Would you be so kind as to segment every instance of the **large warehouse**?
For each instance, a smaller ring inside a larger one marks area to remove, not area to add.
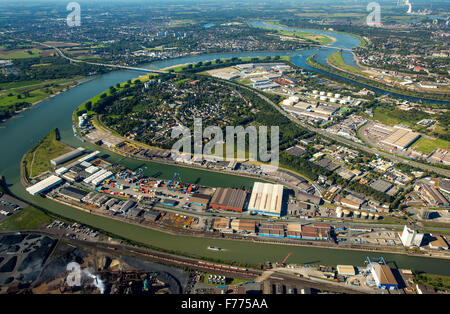
[[[412,132],[411,130],[399,127],[395,127],[395,129],[393,133],[392,133],[381,141],[381,143],[392,147],[398,149],[402,150],[407,148],[408,147],[413,143],[420,137],[420,133]]]
[[[32,186],[31,186],[26,189],[31,195],[35,195],[46,191],[54,187],[63,182],[63,180],[57,176],[53,175],[49,177]]]
[[[50,161],[51,165],[56,166],[60,164],[62,164],[79,156],[82,155],[85,150],[84,148],[80,147],[67,153],[57,157],[58,158],[55,158]]]
[[[243,212],[244,210],[248,194],[245,190],[236,189],[228,188],[217,188],[214,194],[210,203],[210,207],[221,210],[229,210],[239,212]]]
[[[248,207],[248,210],[259,214],[271,216],[279,217],[281,216],[283,195],[283,185],[266,183],[259,182],[255,182],[253,188]]]
[[[398,289],[398,283],[393,274],[389,266],[385,265],[380,265],[382,264],[372,262],[371,264],[370,262],[370,269],[374,279],[379,289],[396,290]]]

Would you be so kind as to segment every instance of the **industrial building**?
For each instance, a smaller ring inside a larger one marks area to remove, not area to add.
[[[424,200],[427,204],[427,205],[436,206],[448,206],[450,205],[448,201],[445,196],[441,193],[433,186],[421,182],[414,187],[415,191],[418,192],[419,197]]]
[[[407,247],[418,246],[419,248],[421,244],[423,239],[424,235],[419,233],[415,230],[408,228],[405,224],[401,237],[401,241],[404,246]]]
[[[84,148],[80,147],[67,153],[50,160],[51,165],[54,166],[58,166],[56,165],[62,164],[79,156],[83,154],[85,150]]]
[[[148,211],[145,211],[143,215],[144,219],[155,222],[156,221],[161,217],[161,212],[152,210]]]
[[[352,265],[337,265],[337,270],[339,275],[348,276],[352,276],[356,275],[355,267]]]
[[[282,215],[283,195],[283,185],[266,183],[259,182],[255,182],[253,188],[248,207],[248,210],[256,213],[271,216],[279,217]]]
[[[40,193],[44,192],[58,185],[64,181],[56,175],[53,175],[49,177],[32,186],[31,186],[26,189],[28,193],[32,195],[36,195]]]
[[[310,194],[302,192],[298,192],[296,196],[297,200],[310,202],[317,205],[320,205],[322,198],[311,194]]]
[[[413,143],[420,137],[420,133],[413,132],[410,130],[398,126],[394,127],[394,132],[389,135],[381,141],[381,143],[392,147],[396,149],[398,149],[403,150],[407,148]]]
[[[216,230],[220,230],[229,229],[230,227],[230,219],[226,218],[214,218],[214,222],[213,223],[212,228]]]
[[[437,148],[428,156],[427,160],[432,163],[441,163],[445,165],[450,165],[450,150],[438,148]]]
[[[209,195],[199,193],[195,193],[189,198],[189,202],[194,205],[200,206],[204,208],[206,208],[208,205],[211,198],[211,196]]]
[[[70,186],[68,187],[61,188],[59,191],[59,195],[60,194],[66,198],[79,202],[82,202],[80,201],[90,193]]]
[[[248,193],[244,190],[228,188],[217,188],[214,194],[210,203],[210,207],[221,210],[229,210],[239,212],[243,212],[245,208],[246,202],[248,197]]]
[[[370,270],[378,288],[380,289],[393,290],[397,290],[398,288],[398,283],[393,274],[389,266],[385,265],[382,265],[378,263],[374,262],[370,263]]]
[[[393,185],[388,182],[387,182],[383,180],[379,179],[370,184],[370,187],[380,192],[385,193],[390,190],[393,186]]]
[[[287,238],[297,239],[301,239],[301,236],[302,228],[301,224],[288,224],[286,234]]]
[[[95,151],[90,154],[83,157],[77,160],[81,163],[84,162],[86,162],[90,161],[97,157],[100,153],[100,151]]]
[[[259,225],[259,230],[258,234],[259,236],[270,237],[284,238],[285,236],[285,227],[283,224],[269,223],[263,223]]]
[[[243,232],[244,231],[252,233],[256,233],[256,221],[252,220],[242,219],[233,219],[231,223],[231,228],[239,232]]]
[[[429,246],[431,249],[435,249],[448,250],[449,248],[449,247],[445,239],[441,236],[434,236],[432,240],[429,242]]]

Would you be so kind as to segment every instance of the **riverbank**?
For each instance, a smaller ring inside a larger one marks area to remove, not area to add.
[[[80,78],[75,79],[77,80],[70,81],[68,86],[55,93],[48,96],[32,103],[27,107],[21,109],[11,114],[11,116],[5,119],[0,120],[0,126],[1,128],[2,124],[12,119],[19,117],[19,113],[20,114],[33,108],[37,105],[45,101],[47,101],[63,93],[68,91],[89,81],[88,77],[82,77]],[[8,90],[6,90],[2,92],[8,92]],[[70,83],[74,83],[75,84],[70,84]]]
[[[409,252],[404,249],[394,249],[390,250],[376,248],[378,247],[352,244],[352,247],[339,247],[338,245],[323,241],[312,242],[314,241],[300,240],[304,243],[299,243],[298,240],[289,240],[285,239],[276,241],[261,237],[255,236],[243,236],[228,234],[215,234],[192,230],[173,230],[166,227],[163,228],[155,224],[144,224],[123,218],[115,217],[95,211],[90,210],[74,204],[65,202],[56,198],[46,197],[54,201],[69,206],[93,215],[97,215],[109,219],[113,219],[120,222],[146,228],[174,236],[191,237],[206,239],[225,239],[228,241],[235,241],[261,243],[275,245],[281,245],[290,247],[294,246],[299,247],[314,247],[335,250],[354,251],[363,252],[396,254],[400,254],[408,256],[442,259],[450,259],[450,255],[439,255],[435,253],[419,254],[409,251]]]
[[[339,69],[325,65],[323,65],[314,60],[316,55],[312,55],[306,60],[306,64],[311,67],[325,72],[327,74],[332,74],[357,83],[365,85],[369,88],[374,88],[379,89],[385,92],[389,92],[404,96],[411,97],[420,97],[429,101],[450,102],[450,95],[436,95],[414,92],[410,92],[400,89],[379,83],[366,78],[361,77],[352,73],[345,72],[344,70]],[[443,96],[437,99],[436,96]]]

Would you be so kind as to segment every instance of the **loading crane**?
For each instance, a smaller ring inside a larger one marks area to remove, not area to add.
[[[285,264],[287,260],[292,254],[293,253],[288,253],[288,254],[281,263],[280,262],[281,267],[285,267],[286,265]]]

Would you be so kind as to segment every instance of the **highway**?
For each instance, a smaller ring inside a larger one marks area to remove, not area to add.
[[[241,87],[245,88],[257,94],[261,98],[270,104],[278,111],[282,114],[292,122],[298,125],[311,131],[332,139],[338,142],[357,149],[379,156],[381,156],[394,162],[406,164],[426,171],[433,172],[446,177],[450,177],[450,171],[414,161],[405,159],[386,152],[380,151],[362,144],[357,143],[342,137],[325,131],[303,123],[296,118],[292,116],[281,108],[271,100],[259,91],[249,87],[243,85],[228,81],[230,84]]]
[[[68,57],[58,48],[44,43],[36,42],[33,41],[33,43],[41,45],[55,50],[58,54],[61,57],[72,62],[80,63],[84,63],[92,65],[110,67],[120,69],[136,71],[142,72],[153,73],[167,73],[167,71],[155,70],[148,69],[136,67],[134,67],[119,65],[100,63],[90,62],[82,60],[79,60]]]

